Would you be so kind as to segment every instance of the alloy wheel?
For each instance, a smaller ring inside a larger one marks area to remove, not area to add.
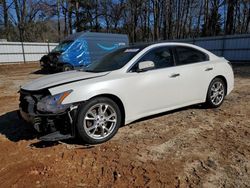
[[[94,139],[102,139],[108,137],[113,131],[116,125],[117,121],[117,114],[113,107],[110,105],[106,103],[99,103],[95,105],[91,107],[90,107],[85,115],[83,125],[86,132],[88,136]]]
[[[223,82],[222,84],[220,81],[216,81],[216,83],[215,81],[211,87],[210,97],[211,101],[214,105],[218,105],[223,101],[225,93]]]

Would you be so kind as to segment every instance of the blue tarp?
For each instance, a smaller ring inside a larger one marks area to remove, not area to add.
[[[129,43],[127,35],[117,34],[102,33],[86,32],[79,32],[68,37],[61,43],[59,44],[64,48],[58,60],[60,63],[69,64],[73,66],[73,67],[86,66],[92,63],[93,62],[98,60],[108,53],[109,53],[117,49],[127,46]]]

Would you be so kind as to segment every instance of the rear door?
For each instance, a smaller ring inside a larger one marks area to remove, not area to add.
[[[176,65],[177,71],[181,78],[182,82],[179,83],[180,95],[180,103],[185,105],[186,104],[203,102],[205,99],[208,86],[213,69],[213,66],[209,60],[209,56],[206,54],[196,49],[190,47],[182,46],[176,46],[174,50],[174,54]]]

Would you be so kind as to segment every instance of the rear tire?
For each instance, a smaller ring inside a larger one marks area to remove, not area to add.
[[[98,97],[90,100],[80,106],[79,107],[76,124],[76,129],[81,139],[85,142],[89,144],[97,144],[105,142],[112,138],[116,134],[118,130],[121,125],[122,120],[121,116],[121,112],[117,104],[112,100],[108,98],[104,97]]]
[[[211,108],[216,108],[220,106],[223,103],[225,95],[226,95],[226,85],[224,81],[220,78],[216,78],[212,80],[209,86],[206,99],[206,104],[205,102],[206,107]]]

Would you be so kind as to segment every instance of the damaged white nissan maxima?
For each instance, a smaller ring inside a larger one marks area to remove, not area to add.
[[[86,143],[95,144],[107,141],[115,135],[121,125],[127,124],[143,117],[175,109],[194,104],[203,103],[212,108],[218,107],[222,104],[224,97],[230,93],[234,86],[234,77],[232,69],[229,63],[226,59],[217,56],[206,50],[194,45],[179,43],[157,43],[159,44],[142,45],[134,46],[121,49],[109,54],[99,61],[82,70],[65,72],[46,76],[33,81],[21,87],[20,92],[20,114],[23,119],[32,123],[37,131],[42,132],[41,140],[57,140],[80,136]]]

